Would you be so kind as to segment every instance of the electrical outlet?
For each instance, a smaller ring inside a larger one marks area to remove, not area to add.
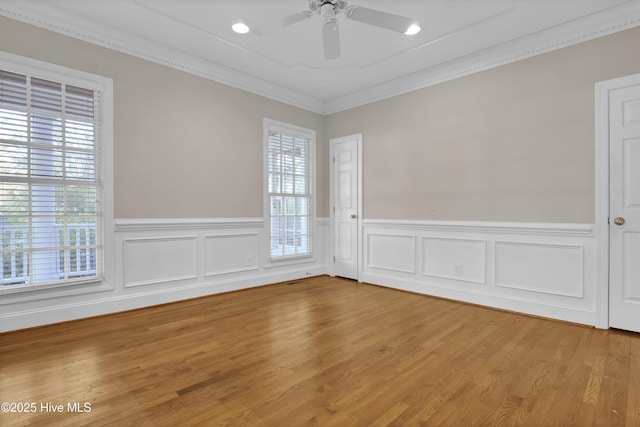
[[[251,266],[252,264],[252,257],[251,255],[247,255],[246,258],[246,266]]]
[[[460,264],[455,264],[454,267],[454,275],[457,276],[461,276],[462,274],[462,265]]]

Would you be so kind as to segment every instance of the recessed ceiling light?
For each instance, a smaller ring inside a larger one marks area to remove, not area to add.
[[[414,35],[420,32],[421,29],[420,26],[416,25],[417,24],[412,24],[405,32],[406,35]]]
[[[245,34],[249,32],[250,30],[250,28],[245,24],[241,22],[239,22],[232,25],[232,30],[237,33],[240,34]]]

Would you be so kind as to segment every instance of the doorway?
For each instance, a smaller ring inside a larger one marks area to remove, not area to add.
[[[598,299],[600,305],[598,327],[611,327],[640,332],[640,251],[640,74],[637,74],[597,84],[597,139],[598,177],[597,194],[598,208],[596,221],[598,240],[598,282],[601,286]]]
[[[360,281],[361,263],[360,259],[361,255],[362,187],[362,134],[356,134],[330,140],[330,212],[331,220],[333,275]]]

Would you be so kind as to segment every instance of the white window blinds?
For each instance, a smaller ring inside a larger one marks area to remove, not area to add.
[[[301,136],[289,135],[285,132],[279,131],[269,131],[268,142],[268,192],[270,211],[270,255],[271,259],[306,255],[310,255],[312,250],[311,220],[312,184],[310,138]]]
[[[24,74],[0,70],[0,230],[2,254],[0,283],[4,286],[14,286],[92,280],[101,277],[101,185],[99,165],[100,92]]]

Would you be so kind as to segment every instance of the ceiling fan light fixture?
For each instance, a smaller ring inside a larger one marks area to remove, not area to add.
[[[339,29],[337,16],[343,14],[347,19],[403,34],[411,36],[420,32],[421,28],[412,18],[365,7],[349,4],[349,0],[308,0],[308,9],[282,18],[279,23],[263,25],[251,30],[253,34],[258,35],[266,34],[275,28],[283,28],[309,18],[314,15],[320,15],[325,60],[337,59],[341,54]],[[248,26],[245,32],[249,31]]]
[[[238,22],[232,25],[232,30],[237,33],[240,34],[246,34],[250,32],[250,28],[244,23],[242,22]]]
[[[420,32],[421,30],[420,26],[416,24],[411,24],[405,32],[404,34],[409,36],[414,35]]]

